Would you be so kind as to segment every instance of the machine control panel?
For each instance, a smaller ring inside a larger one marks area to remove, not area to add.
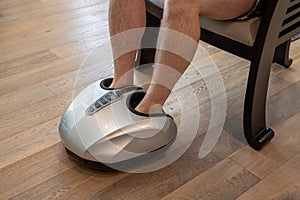
[[[130,92],[130,91],[138,89],[138,87],[136,86],[128,86],[130,87],[126,87],[115,90],[112,90],[108,92],[95,101],[92,105],[87,108],[86,113],[88,115],[92,115],[100,110],[113,103],[121,99],[124,93]]]

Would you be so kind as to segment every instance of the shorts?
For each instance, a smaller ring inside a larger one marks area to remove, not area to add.
[[[266,1],[267,0],[257,0],[257,1],[251,10],[242,16],[239,17],[234,20],[245,20],[256,17],[261,16],[265,6],[265,3],[262,3]]]

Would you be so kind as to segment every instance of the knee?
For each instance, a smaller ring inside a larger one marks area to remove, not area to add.
[[[164,7],[165,13],[169,16],[179,16],[183,15],[188,14],[193,11],[195,7],[193,3],[193,0],[166,0],[165,3],[165,9]]]

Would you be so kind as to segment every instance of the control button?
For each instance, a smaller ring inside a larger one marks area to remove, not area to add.
[[[105,98],[101,97],[99,100],[101,103],[105,105],[105,104],[109,103]]]
[[[101,109],[111,104],[121,98],[122,94],[121,92],[110,92],[101,97],[89,107],[86,111],[87,114],[90,115],[94,114],[95,113]]]
[[[98,102],[94,102],[96,103],[94,104],[97,109],[101,107],[101,106]]]
[[[94,107],[90,106],[87,111],[91,113],[94,111]]]
[[[115,93],[108,93],[104,96],[110,101],[117,99],[115,98],[117,97],[113,94]]]
[[[122,95],[121,91],[117,91],[115,92],[118,97],[120,97]]]

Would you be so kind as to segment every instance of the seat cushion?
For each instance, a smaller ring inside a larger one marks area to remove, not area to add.
[[[203,28],[210,31],[229,38],[247,45],[249,46],[253,46],[255,41],[256,36],[259,26],[261,19],[260,17],[256,17],[248,20],[242,21],[229,20],[223,21],[219,20],[215,20],[203,17],[200,17],[201,24],[201,28]],[[158,8],[159,9],[163,9],[164,5],[164,0],[146,0],[146,2],[151,4]]]

